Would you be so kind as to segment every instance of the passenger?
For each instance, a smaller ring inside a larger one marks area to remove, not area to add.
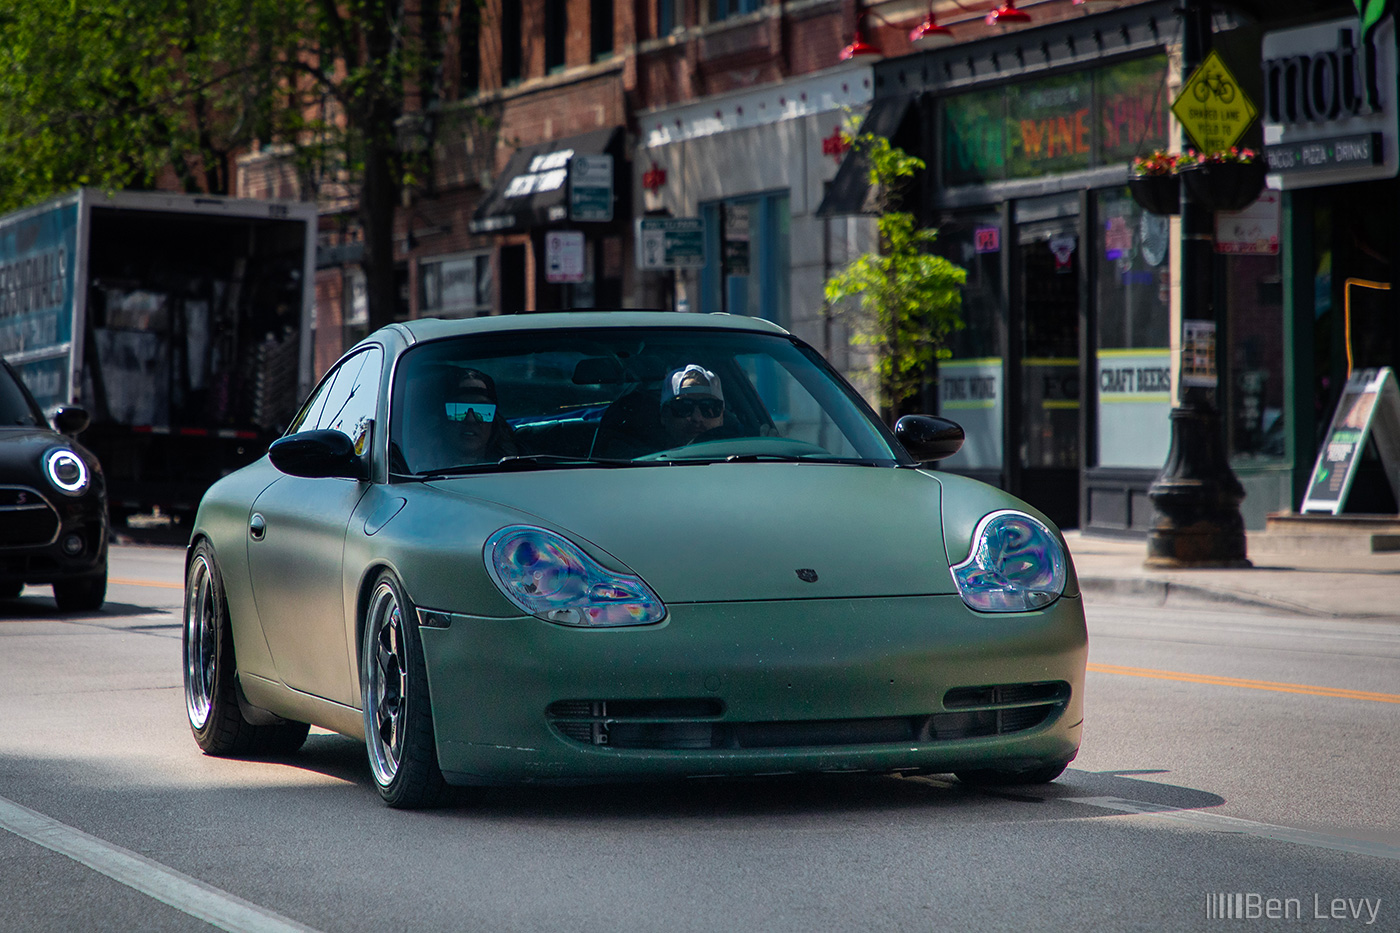
[[[463,368],[454,370],[446,381],[442,414],[444,425],[442,449],[435,458],[439,467],[481,462],[493,462],[520,452],[510,425],[499,412],[494,379],[477,369]]]
[[[663,430],[671,446],[683,446],[699,440],[709,440],[717,435],[723,436],[725,405],[720,380],[716,374],[696,364],[690,364],[670,373],[662,383],[661,416]]]

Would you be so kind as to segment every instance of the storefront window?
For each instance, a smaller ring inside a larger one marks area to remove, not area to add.
[[[1227,268],[1231,391],[1228,396],[1230,449],[1233,456],[1257,459],[1282,459],[1285,455],[1284,326],[1280,262],[1277,255],[1230,256],[1225,262]]]
[[[1170,319],[1170,231],[1168,218],[1141,210],[1125,189],[1098,192],[1096,304],[1098,311],[1098,334],[1095,366],[1098,428],[1097,461],[1099,466],[1161,469],[1165,462],[1170,442],[1171,380]]]
[[[463,317],[489,313],[492,290],[490,252],[479,252],[421,260],[418,265],[420,317]]]
[[[943,462],[945,468],[973,470],[1000,470],[1003,464],[1004,370],[1002,357],[1004,292],[1001,273],[1002,221],[999,211],[961,217],[940,227],[938,244],[942,254],[967,271],[961,311],[965,327],[949,336],[948,348],[952,357],[939,361],[939,412],[963,426],[967,438],[959,453]]]
[[[1125,162],[1133,157],[1167,145],[1166,92],[1167,62],[1165,56],[1153,56],[1115,65],[945,98],[942,105],[945,144],[942,171],[944,185],[974,184],[1083,169],[1093,165]]]

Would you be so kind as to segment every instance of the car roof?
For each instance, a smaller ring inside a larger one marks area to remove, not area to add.
[[[516,331],[607,327],[671,327],[728,329],[787,335],[786,329],[763,319],[724,313],[695,313],[664,311],[602,311],[580,310],[576,311],[525,313],[459,319],[443,319],[429,318],[401,322],[392,326],[403,329],[411,343],[455,336]]]

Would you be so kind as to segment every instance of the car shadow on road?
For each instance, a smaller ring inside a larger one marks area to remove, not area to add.
[[[50,595],[39,595],[45,591],[31,588],[22,596],[11,599],[0,599],[0,621],[101,621],[105,619],[144,616],[163,613],[165,611],[149,607],[110,601],[105,602],[100,610],[93,612],[64,612],[59,609]]]
[[[911,776],[856,773],[770,776],[755,778],[700,778],[621,783],[471,787],[453,788],[447,802],[435,812],[445,817],[541,823],[715,820],[724,821],[840,814],[855,816],[934,810],[966,820],[1058,820],[1113,815],[1113,810],[1080,802],[1084,797],[1128,801],[1148,809],[1189,810],[1219,807],[1226,799],[1211,792],[1146,778],[1169,771],[1093,772],[1070,769],[1055,783],[1025,787],[978,787],[962,783],[951,774]],[[333,734],[312,734],[300,753],[278,761],[362,787],[367,801],[379,805],[362,742]]]

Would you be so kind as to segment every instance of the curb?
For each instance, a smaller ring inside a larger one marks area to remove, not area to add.
[[[1108,602],[1125,602],[1156,607],[1206,605],[1243,607],[1317,618],[1371,618],[1375,615],[1329,612],[1297,602],[1235,590],[1225,590],[1205,585],[1174,581],[1088,576],[1080,575],[1079,582],[1081,593],[1090,598],[1102,598]]]

